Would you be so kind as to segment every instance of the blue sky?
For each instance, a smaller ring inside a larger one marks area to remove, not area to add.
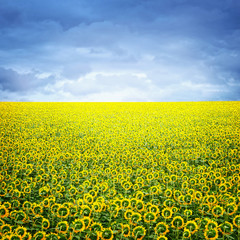
[[[0,101],[201,101],[240,100],[240,0],[115,0],[20,0],[0,0]]]

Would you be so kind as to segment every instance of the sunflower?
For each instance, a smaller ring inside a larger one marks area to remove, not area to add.
[[[26,235],[21,239],[24,240],[28,240],[32,239],[32,237],[31,233],[27,232]]]
[[[4,188],[2,189],[1,187],[0,192],[0,196],[2,197],[6,196],[7,192],[8,191]]]
[[[17,189],[14,189],[12,193],[12,197],[16,199],[19,199],[21,196],[22,192]]]
[[[219,225],[219,228],[218,228],[220,232],[224,235],[230,235],[233,231],[233,226],[230,222],[226,221]]]
[[[9,212],[8,208],[4,205],[0,205],[0,218],[4,218],[9,216]]]
[[[96,197],[98,193],[99,189],[99,187],[98,186],[94,186],[92,190],[88,191],[90,192],[88,193],[94,197]]]
[[[163,182],[166,183],[170,182],[171,180],[170,176],[166,175],[163,177]]]
[[[50,206],[50,202],[48,198],[46,198],[42,201],[42,205],[46,208],[48,208]]]
[[[75,220],[72,224],[73,231],[76,233],[81,232],[85,230],[85,224],[83,219],[75,219]]]
[[[202,193],[200,191],[196,191],[194,194],[194,198],[198,201],[201,201],[202,197]]]
[[[137,225],[138,222],[141,221],[141,214],[134,212],[133,211],[130,221],[130,223],[134,225],[134,226]]]
[[[88,204],[92,204],[94,200],[93,196],[90,194],[84,194],[84,197],[83,198],[85,203]]]
[[[210,212],[210,206],[208,204],[204,203],[200,205],[198,209],[198,210],[201,214],[205,214],[209,212]]]
[[[185,228],[183,232],[183,239],[187,239],[191,237],[191,233],[189,229]]]
[[[179,229],[183,228],[184,224],[184,220],[181,216],[178,216],[174,217],[171,223],[173,229],[174,228]]]
[[[218,205],[215,205],[212,209],[212,213],[215,218],[217,218],[223,215],[224,210],[222,209],[224,208]]]
[[[159,237],[158,235],[157,240],[168,240],[168,238],[166,236],[162,235],[160,236]]]
[[[113,230],[112,232],[111,228],[106,228],[102,230],[101,234],[101,238],[104,240],[112,240],[114,235],[113,234]]]
[[[139,226],[135,227],[132,231],[132,235],[135,239],[139,240],[143,239],[143,238],[146,234],[146,229],[142,226]]]
[[[162,216],[166,219],[170,219],[172,216],[172,209],[167,207],[168,208],[164,208],[162,211]]]
[[[210,190],[209,186],[205,185],[202,186],[202,190],[206,195]]]
[[[232,204],[227,204],[224,209],[224,210],[226,214],[231,216],[231,215],[235,214],[238,208],[238,206],[234,203],[230,203]]]
[[[43,231],[39,231],[35,233],[33,237],[34,240],[45,240],[46,238],[45,239],[46,233]]]
[[[123,181],[121,184],[124,189],[127,190],[131,189],[132,185],[133,184],[129,181]]]
[[[126,209],[127,207],[128,209],[131,205],[130,204],[130,200],[126,198],[124,198],[121,202],[121,207]]]
[[[48,219],[44,218],[42,220],[42,228],[44,229],[48,229],[50,227],[50,223]]]
[[[3,204],[8,210],[11,209],[11,203],[9,202],[4,202]],[[0,207],[1,209],[1,205]]]
[[[67,218],[69,215],[69,208],[62,205],[60,205],[57,210],[57,217],[62,218]]]
[[[22,237],[19,235],[15,233],[11,233],[8,238],[10,240],[22,240]]]
[[[90,207],[87,205],[82,205],[81,208],[81,214],[86,217],[90,217],[92,212]]]
[[[194,221],[187,221],[185,225],[185,229],[188,229],[190,231],[191,235],[195,233],[196,231],[197,233],[198,227],[198,226],[196,222]]]
[[[57,203],[54,203],[51,207],[51,212],[53,215],[57,215],[58,209],[61,205]]]
[[[5,220],[4,222],[1,218],[0,221],[0,228],[4,223],[5,225]]]
[[[190,217],[192,214],[192,210],[190,209],[186,209],[184,210],[184,214],[186,217]]]
[[[131,209],[127,209],[124,214],[124,218],[127,220],[130,220],[133,212]]]
[[[5,234],[10,233],[12,232],[12,228],[11,225],[7,224],[3,224],[0,229],[1,229],[1,233],[5,235]]]
[[[171,208],[175,205],[175,201],[171,198],[170,199],[166,199],[163,203],[164,206],[170,208]]]
[[[16,209],[20,207],[20,203],[19,200],[15,199],[14,198],[11,202],[12,205],[12,209]]]
[[[209,195],[207,198],[207,203],[211,205],[214,205],[216,202],[217,201],[215,196],[213,195]]]
[[[35,204],[35,202],[32,206],[32,211],[35,216],[41,215],[43,212],[42,206],[39,204]]]
[[[240,228],[240,215],[236,215],[233,220],[233,224],[238,228]]]
[[[55,233],[50,233],[48,234],[47,234],[45,239],[48,240],[58,240],[60,237]]]
[[[172,190],[170,189],[166,189],[164,193],[164,196],[170,198],[172,195]]]
[[[155,234],[160,235],[164,235],[168,233],[170,231],[168,230],[169,228],[167,224],[163,222],[159,222],[159,224],[158,222],[154,229],[155,233]]]
[[[155,222],[157,217],[156,218],[156,214],[152,212],[148,212],[144,214],[144,221],[148,223],[153,222]]]
[[[141,200],[137,200],[137,202],[135,208],[137,210],[140,212],[143,212],[145,208],[144,206],[144,202]]]
[[[83,220],[85,225],[85,229],[86,229],[91,225],[91,221],[92,221],[90,217],[86,216],[81,219]]]
[[[71,217],[73,217],[77,215],[78,211],[78,207],[72,203],[70,203],[69,206],[69,213]]]
[[[183,195],[182,194],[180,190],[174,190],[173,195],[174,199],[177,200],[178,200],[179,196]]]
[[[97,232],[101,232],[103,229],[102,224],[97,222],[93,222],[91,225],[91,231]]]
[[[206,224],[205,228],[210,230],[211,229],[217,229],[218,227],[218,223],[216,221],[212,220],[208,220],[207,224]]]
[[[69,228],[68,222],[66,221],[61,221],[60,223],[59,221],[56,227],[56,232],[66,234]]]
[[[29,194],[31,193],[31,187],[30,186],[26,186],[24,189],[24,193]]]
[[[136,199],[138,200],[142,200],[144,196],[144,193],[141,191],[137,191],[136,194]]]
[[[149,211],[153,213],[155,213],[156,217],[159,213],[159,209],[158,206],[153,204],[153,205],[150,206]]]
[[[218,237],[218,232],[217,228],[213,228],[209,229],[205,229],[204,234],[206,240],[216,240]]]
[[[102,203],[100,202],[94,202],[92,205],[92,210],[96,212],[101,212],[102,210]]]
[[[27,218],[27,216],[25,212],[21,210],[17,211],[15,211],[14,216],[14,217],[16,221],[20,221],[25,222]]]
[[[121,227],[122,227],[121,231],[124,237],[126,237],[126,238],[130,236],[130,226],[127,224],[122,224]]]
[[[20,226],[18,227],[13,231],[18,235],[22,237],[20,238],[24,238],[25,237],[27,233],[27,229],[24,227]]]

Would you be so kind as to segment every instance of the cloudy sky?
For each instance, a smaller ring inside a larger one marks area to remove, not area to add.
[[[83,0],[0,0],[0,101],[201,101],[240,100],[240,0]]]

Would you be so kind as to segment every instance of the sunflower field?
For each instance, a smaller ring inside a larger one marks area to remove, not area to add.
[[[125,240],[210,239],[240,239],[240,102],[192,102],[170,103],[14,103],[0,102],[0,240],[79,240],[83,239],[90,240]]]

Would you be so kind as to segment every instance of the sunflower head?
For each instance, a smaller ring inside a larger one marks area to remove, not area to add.
[[[130,226],[127,224],[122,224],[122,233],[124,237],[129,237],[130,235]]]
[[[240,215],[236,215],[233,220],[233,224],[238,228],[240,228]]]
[[[126,220],[130,220],[132,215],[133,211],[129,209],[127,209],[124,214],[124,217]]]
[[[183,232],[183,239],[189,239],[191,236],[191,231],[189,229],[185,228]]]
[[[209,220],[207,224],[206,225],[206,229],[212,230],[210,229],[217,229],[218,227],[218,223],[217,222],[213,220]]]
[[[33,237],[34,240],[45,240],[46,233],[43,231],[39,231],[35,233]]]
[[[186,209],[184,210],[184,214],[186,217],[190,217],[192,214],[192,210],[190,209]]]
[[[58,209],[57,210],[57,216],[60,218],[67,218],[69,215],[69,208],[63,205],[59,205]]]
[[[222,216],[224,211],[223,212],[223,207],[219,206],[220,205],[215,205],[212,209],[212,213],[215,218],[217,218],[221,216]]]
[[[170,198],[172,195],[172,190],[170,189],[166,189],[164,193],[164,196]]]
[[[168,240],[168,238],[166,236],[162,235],[160,236],[159,237],[158,235],[157,240]]]
[[[204,232],[205,239],[208,240],[216,240],[218,237],[218,232],[217,228],[208,229],[206,228]]]
[[[132,231],[132,237],[133,235],[134,239],[138,239],[139,240],[143,239],[143,238],[146,234],[146,229],[142,226],[139,226],[135,227]]]
[[[130,220],[133,225],[136,225],[141,219],[141,214],[134,212],[133,211],[131,218],[131,220]]]
[[[1,227],[1,233],[5,235],[5,234],[10,233],[12,232],[12,228],[11,225],[7,224],[3,224]]]
[[[83,219],[75,219],[75,220],[72,224],[73,231],[76,233],[81,232],[85,230],[85,223]]]
[[[121,202],[121,203],[122,208],[126,208],[125,209],[130,207],[130,200],[126,198],[124,198]]]
[[[137,210],[141,212],[144,211],[145,208],[144,203],[142,200],[138,200],[135,207]]]
[[[23,207],[25,211],[26,210],[30,211],[32,207],[32,203],[28,201],[26,201],[23,203]]]
[[[9,212],[8,208],[4,205],[0,205],[0,218],[4,218],[9,216]]]
[[[56,227],[56,232],[65,234],[65,232],[66,234],[69,228],[68,222],[66,221],[61,221],[60,223],[59,221]]]
[[[24,238],[25,237],[27,233],[27,229],[24,227],[20,226],[18,227],[13,231],[18,235],[22,237],[20,238]]]
[[[59,238],[59,236],[55,233],[51,233],[47,234],[45,239],[48,240],[58,240]]]
[[[144,214],[144,221],[148,223],[153,222],[157,221],[156,220],[156,214],[152,212],[148,212]]]
[[[19,235],[15,233],[12,233],[10,234],[8,239],[11,240],[22,240],[22,237]]]
[[[168,233],[170,231],[168,230],[169,228],[167,224],[163,222],[159,222],[159,224],[158,222],[154,229],[155,233],[155,234],[160,235],[164,235]]]
[[[164,208],[162,211],[162,216],[166,219],[170,219],[172,216],[172,209],[167,207],[168,208]]]
[[[181,216],[177,216],[175,217],[174,217],[171,223],[172,228],[179,229],[183,228],[184,224],[184,220]]]
[[[189,230],[191,234],[193,234],[198,230],[198,226],[196,222],[194,221],[187,221],[185,225],[185,229],[188,229]]]
[[[92,212],[90,207],[87,205],[82,205],[81,208],[81,214],[85,217],[90,217]]]
[[[223,222],[221,225],[220,223],[219,230],[223,235],[230,235],[233,231],[233,226],[230,222],[227,221]]]
[[[167,207],[172,208],[174,206],[175,202],[172,198],[168,198],[170,199],[166,199],[163,204],[166,208]]]
[[[101,232],[103,229],[102,224],[97,222],[93,222],[91,225],[91,231],[97,232]]]
[[[113,234],[113,230],[112,232],[111,228],[106,228],[102,230],[101,234],[101,238],[104,240],[112,240],[114,235]]]

